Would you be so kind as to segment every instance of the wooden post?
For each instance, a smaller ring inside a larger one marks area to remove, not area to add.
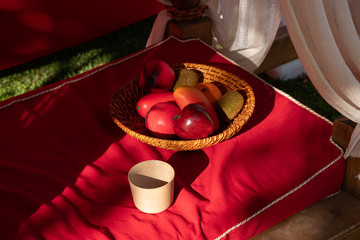
[[[354,196],[360,199],[360,158],[349,157],[345,160],[347,160],[347,164],[345,176],[343,185],[343,189]],[[352,132],[353,132],[355,127],[355,123],[346,118],[342,116],[334,120],[333,131],[332,136],[334,141],[338,144],[343,148],[346,149],[350,140]]]
[[[172,18],[167,24],[165,31],[164,37],[173,36],[183,40],[197,38],[212,46],[212,20],[202,14],[207,7],[204,5],[199,5],[200,0],[172,0],[173,6],[168,8],[168,13]]]

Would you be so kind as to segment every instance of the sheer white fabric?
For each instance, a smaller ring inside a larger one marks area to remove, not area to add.
[[[314,85],[323,98],[343,115],[357,123],[355,130],[352,135],[350,143],[345,155],[346,156],[360,157],[360,44],[359,32],[360,26],[360,0],[350,0],[346,1],[330,0],[279,0],[283,16],[287,25],[290,36],[297,52],[306,72]]]
[[[213,20],[213,29],[214,33],[213,46],[225,55],[236,62],[244,68],[250,71],[255,71],[263,61],[268,52],[275,37],[281,18],[278,0],[202,0],[201,3],[209,6],[206,15]],[[148,40],[147,45],[153,44],[163,39],[166,24],[169,19],[165,10],[158,14],[157,18],[154,24],[153,29]],[[167,0],[158,0],[166,5],[171,5],[171,1]]]

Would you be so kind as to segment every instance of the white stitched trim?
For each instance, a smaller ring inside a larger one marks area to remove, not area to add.
[[[332,122],[323,116],[319,114],[313,110],[297,100],[292,97],[286,93],[272,86],[276,91],[289,99],[296,104],[307,110],[316,116],[324,120],[330,124],[333,125],[333,122]]]
[[[334,144],[340,151],[341,152],[339,156],[335,159],[322,168],[299,185],[297,186],[293,189],[286,193],[258,211],[246,219],[242,221],[230,228],[214,240],[218,240],[224,237],[232,231],[251,220],[253,218],[260,214],[269,208],[277,203],[295,192],[302,187],[308,183],[321,173],[327,169],[339,160],[343,155],[344,151],[330,138],[330,142]]]
[[[340,190],[336,192],[325,197],[324,199],[330,198],[340,193],[341,192],[341,188]]]

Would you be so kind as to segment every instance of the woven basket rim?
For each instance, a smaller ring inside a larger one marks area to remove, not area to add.
[[[125,113],[119,113],[119,109],[123,103],[127,98],[119,95],[125,92],[130,92],[128,88],[132,88],[133,90],[140,91],[137,84],[138,78],[132,79],[116,90],[112,97],[109,105],[110,109],[110,114],[116,125],[129,135],[136,138],[141,141],[155,147],[180,151],[196,150],[208,147],[229,139],[238,133],[251,117],[255,108],[255,95],[250,85],[246,81],[235,75],[217,67],[203,64],[184,62],[170,65],[177,71],[183,68],[193,69],[202,72],[206,79],[210,78],[210,82],[215,81],[221,82],[227,88],[241,91],[246,94],[244,106],[239,114],[226,126],[224,130],[215,134],[205,138],[189,140],[179,139],[163,139],[154,137],[131,129],[121,119],[125,118],[120,115]]]

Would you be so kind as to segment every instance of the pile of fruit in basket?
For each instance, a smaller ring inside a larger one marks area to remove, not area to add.
[[[223,122],[226,123],[232,120],[241,110],[244,104],[244,97],[238,91],[232,90],[222,93],[216,84],[209,82],[204,82],[195,70],[183,68],[177,75],[173,68],[165,61],[158,59],[153,59],[143,64],[139,78],[139,84],[146,94],[138,100],[136,104],[136,109],[139,115],[144,118],[146,128],[151,132],[154,137],[170,139],[180,138],[181,139],[195,139],[204,138],[216,133],[219,128],[219,124]]]

